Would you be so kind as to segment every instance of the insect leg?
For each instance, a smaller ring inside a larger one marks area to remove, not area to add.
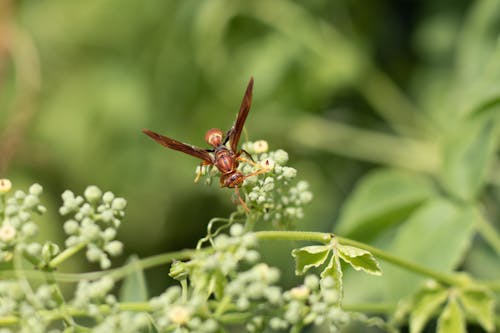
[[[205,161],[202,161],[200,164],[199,169],[198,167],[196,178],[194,180],[195,183],[197,183],[202,175],[202,167],[208,165],[212,164]]]
[[[242,198],[239,192],[238,187],[235,187],[235,192],[237,196],[240,203],[248,215],[250,212],[250,211],[248,207]]]

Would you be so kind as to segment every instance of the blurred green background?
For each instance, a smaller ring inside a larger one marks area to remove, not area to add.
[[[246,126],[249,140],[267,139],[272,149],[283,148],[290,153],[290,165],[299,170],[299,177],[310,181],[315,198],[297,229],[334,231],[344,204],[358,181],[374,168],[387,167],[418,174],[452,197],[457,193],[447,176],[442,177],[443,142],[459,141],[470,119],[466,118],[476,111],[498,120],[497,104],[500,97],[500,53],[498,46],[500,7],[497,1],[403,1],[319,0],[303,1],[269,0],[238,1],[230,0],[137,1],[127,0],[79,1],[54,0],[36,1],[0,0],[0,176],[12,179],[16,187],[24,187],[35,181],[45,188],[45,203],[56,213],[62,191],[68,188],[80,193],[91,183],[128,199],[127,217],[119,235],[128,252],[145,256],[195,245],[197,239],[204,235],[207,221],[214,216],[227,216],[233,209],[230,190],[193,184],[197,159],[164,149],[141,133],[144,127],[202,147],[204,132],[211,127],[229,128],[234,119],[250,75],[255,77],[254,101]],[[481,169],[475,176],[486,181],[480,190],[494,222],[497,212],[499,177],[488,168],[488,175]],[[41,222],[48,237],[61,237],[62,219],[52,213]],[[268,260],[282,265],[291,276],[293,261],[285,249]],[[498,134],[488,158],[488,165],[496,165]],[[149,279],[166,280],[166,269],[154,270]],[[399,189],[388,187],[386,193],[398,197]],[[353,234],[363,241],[371,230]],[[481,258],[491,256],[492,250],[486,245]],[[153,283],[154,294],[163,288],[162,283]],[[492,267],[484,275],[499,273]]]

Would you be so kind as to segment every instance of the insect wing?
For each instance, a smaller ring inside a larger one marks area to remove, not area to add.
[[[227,136],[230,142],[231,150],[236,153],[237,150],[239,139],[251,106],[252,99],[253,85],[253,77],[251,77],[246,89],[240,108],[237,118],[232,128],[228,132]]]
[[[180,151],[205,161],[210,164],[213,164],[213,160],[210,154],[205,150],[198,147],[186,144],[154,132],[147,129],[143,129],[143,132],[154,140],[158,143],[168,148],[175,150]]]

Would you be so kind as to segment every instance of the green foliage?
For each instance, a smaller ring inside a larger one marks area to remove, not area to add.
[[[45,194],[44,206],[37,202],[40,190],[37,186],[0,204],[9,222],[0,227],[0,259],[8,272],[13,266],[14,249],[23,244],[23,257],[40,270],[50,270],[82,250],[105,269],[122,250],[122,242],[141,253],[192,247],[210,217],[230,208],[229,192],[189,185],[196,161],[176,153],[163,151],[139,135],[143,126],[202,147],[203,131],[211,127],[229,128],[236,112],[244,84],[251,74],[256,79],[254,104],[246,125],[250,139],[266,136],[294,155],[292,167],[283,168],[280,151],[262,153],[257,161],[277,160],[277,167],[262,177],[248,180],[241,192],[250,209],[256,229],[270,227],[330,230],[383,250],[399,258],[386,267],[385,260],[391,257],[339,241],[334,252],[327,245],[299,246],[295,252],[299,273],[315,268],[322,269],[323,280],[331,276],[347,307],[370,304],[373,311],[390,313],[400,301],[418,295],[408,320],[411,331],[424,331],[430,321],[438,320],[438,331],[463,331],[470,316],[486,331],[495,331],[493,306],[498,302],[491,292],[498,286],[499,231],[500,65],[499,29],[500,9],[499,1],[455,2],[418,1],[403,7],[399,2],[254,0],[162,1],[105,0],[98,3],[50,0],[38,1],[6,1],[0,5],[1,46],[0,65],[0,174],[19,184],[44,183]],[[122,217],[100,190],[93,187],[80,197],[67,195],[68,207],[81,200],[64,225],[66,244],[52,226],[63,186],[83,190],[87,183],[99,183],[129,199],[128,218],[116,240],[116,229]],[[131,331],[147,326],[150,319],[116,310],[113,299],[103,305],[113,314],[103,319],[101,331]],[[144,299],[146,294],[141,269],[131,261],[121,300]],[[206,235],[197,245],[209,245],[230,226],[247,218],[241,207],[228,218],[212,218]],[[230,279],[215,270],[202,289],[221,300]],[[366,250],[380,259],[385,274],[381,279],[342,268],[341,260],[373,273],[381,271]],[[310,297],[297,303],[289,314],[310,313],[320,289],[309,288]],[[458,270],[466,272],[482,286],[479,291],[449,278]],[[439,290],[420,295],[418,288],[429,276],[443,283]],[[164,271],[150,276],[156,294],[167,288]],[[45,287],[34,293],[49,310],[56,305]],[[170,303],[203,312],[196,300],[187,301],[180,296]],[[170,274],[185,284],[189,276],[182,263]],[[276,329],[291,329],[290,322],[277,317],[268,324]],[[265,254],[284,268],[291,265],[274,252]],[[295,181],[295,167],[308,176],[310,184]],[[266,326],[265,319],[257,318],[248,325],[254,329]],[[306,314],[296,330],[317,320]],[[304,208],[312,199],[311,188],[316,196],[304,220]],[[324,326],[327,314],[314,312]],[[282,274],[283,285],[292,285],[292,279]],[[27,299],[9,294],[21,306]],[[196,329],[208,319],[202,316],[192,328]],[[207,180],[219,177],[207,169]],[[257,170],[254,166],[245,165],[245,173]],[[372,318],[357,317],[368,325]],[[46,210],[54,215],[36,216]]]

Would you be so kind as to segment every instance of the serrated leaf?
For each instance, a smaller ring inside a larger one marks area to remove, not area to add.
[[[425,290],[416,295],[414,303],[413,308],[410,315],[410,333],[420,333],[424,329],[426,324],[432,317],[437,311],[440,306],[446,301],[448,295],[447,290],[441,289]]]
[[[396,170],[382,170],[373,172],[361,180],[357,185],[353,193],[348,199],[342,210],[339,223],[336,232],[343,235],[363,241],[374,236],[384,229],[401,221],[425,200],[433,196],[434,188],[430,180],[423,176],[418,174]]]
[[[465,289],[460,289],[459,298],[465,310],[471,317],[476,319],[487,332],[492,332],[494,329],[494,316],[495,300],[491,292],[485,289],[479,288],[469,288]]]
[[[463,259],[464,254],[468,248],[474,234],[474,228],[475,222],[478,217],[474,208],[459,204],[443,199],[428,202],[422,207],[407,221],[399,228],[398,233],[393,237],[392,244],[387,250],[409,261],[443,273],[450,273]],[[396,301],[415,292],[422,281],[422,277],[398,267],[389,265],[386,269],[386,286],[388,293],[386,301]]]
[[[375,258],[370,252],[356,247],[338,244],[337,248],[339,255],[344,261],[348,263],[356,270],[362,270],[370,274],[375,275],[382,275],[382,270],[378,262]]]
[[[437,325],[437,333],[466,333],[466,324],[464,314],[457,301],[454,297],[451,297],[443,311],[439,317]]]
[[[292,255],[295,259],[296,263],[296,274],[301,275],[305,273],[309,268],[313,267],[317,267],[323,264],[326,260],[331,249],[327,244],[322,246],[307,246],[299,249],[295,249],[292,251]]]
[[[341,300],[343,299],[343,274],[342,269],[337,251],[335,251],[330,260],[327,266],[321,273],[321,278],[324,279],[328,277],[332,277],[335,283],[335,287]]]
[[[444,159],[441,172],[441,179],[444,186],[450,193],[459,198],[465,200],[472,200],[479,194],[486,181],[487,172],[495,156],[496,139],[497,135],[493,121],[486,115],[475,122],[470,121],[466,122],[449,137],[444,147]]]
[[[119,298],[121,302],[140,302],[145,301],[149,299],[147,285],[144,273],[141,267],[137,264],[137,268],[124,279],[122,285],[120,289]],[[131,265],[134,265],[134,263],[138,263],[138,257],[134,255],[129,258],[127,262]]]

